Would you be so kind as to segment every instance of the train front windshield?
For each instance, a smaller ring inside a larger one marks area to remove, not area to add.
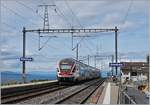
[[[64,71],[72,70],[71,69],[71,65],[65,65],[67,64],[64,65],[63,63],[61,66],[60,64],[60,69]]]

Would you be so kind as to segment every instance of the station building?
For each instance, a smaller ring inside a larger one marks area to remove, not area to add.
[[[124,83],[128,81],[129,82],[130,81],[134,82],[141,81],[147,81],[149,77],[149,64],[146,62],[121,62],[123,63],[123,67],[121,67],[121,82]]]

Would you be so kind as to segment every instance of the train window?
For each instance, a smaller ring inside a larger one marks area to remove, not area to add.
[[[137,72],[131,72],[131,76],[137,76]]]
[[[71,65],[66,65],[62,64],[64,65],[60,65],[60,69],[63,70],[67,70],[71,69]]]

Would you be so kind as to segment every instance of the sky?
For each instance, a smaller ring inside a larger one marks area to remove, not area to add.
[[[48,9],[49,17],[49,27],[52,28],[91,28],[114,28],[116,25],[119,29],[118,40],[119,63],[121,61],[146,61],[146,56],[149,52],[149,40],[148,27],[149,7],[148,9],[149,0],[90,0],[92,1],[84,0],[1,0],[1,18],[0,51],[0,69],[3,71],[21,71],[22,66],[22,62],[20,62],[19,58],[22,57],[22,30],[24,26],[27,29],[43,29],[43,24],[44,8],[37,6],[44,4],[57,5]],[[26,56],[35,59],[31,62],[27,62],[26,67],[27,71],[37,71],[41,70],[44,71],[55,70],[57,66],[57,62],[61,59],[70,57],[75,58],[76,56],[76,50],[72,51],[72,41],[71,34],[40,34],[46,36],[57,36],[55,37],[46,37],[40,38],[40,46],[43,46],[41,50],[38,50],[39,46],[39,38],[37,33],[27,33],[27,37]],[[97,67],[103,70],[110,69],[108,66],[109,62],[111,62],[111,58],[106,56],[114,55],[114,34],[115,33],[111,32],[103,33],[73,34],[79,36],[85,36],[87,35],[92,37],[73,37],[73,47],[75,47],[77,43],[81,42],[79,45],[79,59],[81,60],[86,59],[89,54],[90,56],[90,65],[94,67],[94,60],[93,55],[98,54],[105,57],[97,59]],[[82,62],[87,63],[87,59]]]

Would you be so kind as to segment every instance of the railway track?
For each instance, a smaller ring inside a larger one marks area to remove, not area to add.
[[[54,104],[77,103],[84,103],[93,92],[102,84],[104,80],[98,79],[96,80],[92,80],[88,82],[82,83],[77,85],[69,86],[61,86],[57,84],[53,84],[53,85],[47,87],[43,87],[38,89],[32,89],[25,92],[22,92],[15,94],[3,96],[1,98],[1,103],[4,104],[16,104],[14,103],[21,104]]]
[[[54,104],[84,104],[86,101],[97,89],[104,81],[105,80],[102,80],[95,82],[92,84],[91,84],[88,86],[73,93],[72,93],[69,95],[60,100],[59,100]]]
[[[16,93],[14,93],[3,95],[1,97],[1,103],[4,104],[10,104],[11,103],[12,104],[17,103],[21,101],[26,100],[33,97],[44,94],[56,91],[60,89],[66,88],[69,86],[60,86],[59,84],[55,84],[55,85],[48,86],[40,88],[34,88],[29,90],[23,91],[19,91],[17,92],[16,90]]]

